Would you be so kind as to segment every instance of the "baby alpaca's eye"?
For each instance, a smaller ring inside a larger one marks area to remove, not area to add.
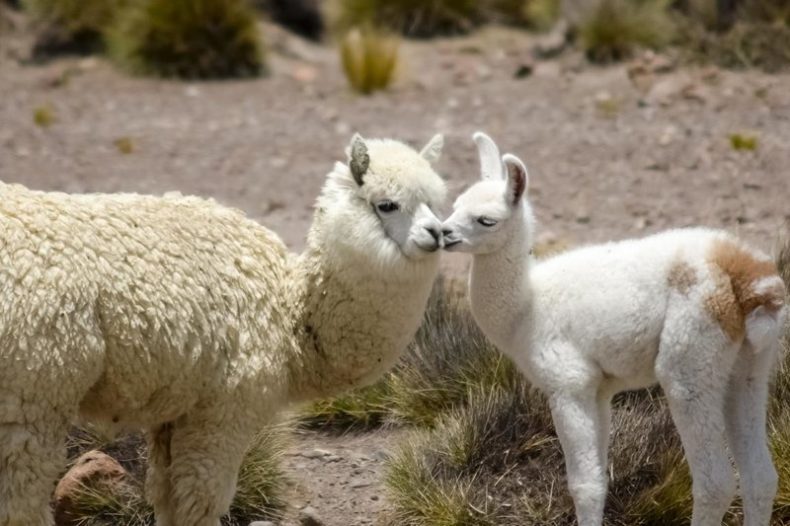
[[[497,221],[493,219],[484,216],[482,216],[477,219],[478,223],[486,227],[491,227],[497,224]]]
[[[399,204],[390,200],[381,200],[376,206],[379,211],[383,213],[390,213],[399,210],[400,207]]]

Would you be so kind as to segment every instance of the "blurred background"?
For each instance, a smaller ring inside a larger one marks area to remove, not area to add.
[[[790,211],[790,0],[0,0],[0,181],[69,192],[179,192],[210,197],[244,211],[278,233],[293,250],[301,250],[319,187],[355,131],[367,137],[393,137],[420,147],[435,133],[445,133],[446,145],[439,169],[450,185],[450,201],[479,174],[471,132],[481,129],[528,163],[531,180],[530,195],[539,223],[537,253],[546,254],[587,243],[642,235],[669,227],[698,225],[724,228],[771,252]],[[439,285],[416,345],[394,373],[372,388],[318,404],[295,416],[289,431],[264,436],[251,451],[229,525],[267,518],[287,524],[522,525],[572,524],[572,512],[562,479],[561,456],[543,403],[475,329],[456,284]],[[619,400],[616,412],[612,501],[606,518],[610,525],[688,524],[689,482],[676,436],[658,392]],[[139,487],[145,451],[138,436],[115,442],[90,429],[74,432],[71,458],[95,447],[109,453],[131,472],[135,490],[122,498],[100,492],[89,494],[79,524],[153,524]],[[772,435],[783,479],[775,524],[790,524],[790,425],[782,425]],[[459,276],[469,261],[445,257],[446,274]],[[790,412],[782,401],[773,408],[773,425],[790,422]],[[779,381],[783,401],[790,392],[790,374]],[[727,523],[740,521],[736,504]],[[783,267],[790,278],[790,247]],[[365,433],[337,437],[351,428]]]

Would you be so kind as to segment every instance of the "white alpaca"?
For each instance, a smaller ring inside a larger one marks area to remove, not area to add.
[[[443,224],[446,249],[474,254],[470,277],[472,314],[483,331],[549,399],[555,426],[565,454],[569,486],[580,526],[601,525],[607,489],[607,458],[611,399],[617,392],[659,384],[663,387],[693,475],[693,526],[719,526],[737,488],[727,451],[729,444],[739,470],[746,526],[768,526],[777,480],[766,438],[766,403],[769,375],[775,360],[783,309],[784,288],[773,263],[766,255],[748,248],[724,232],[700,229],[673,230],[645,238],[581,248],[535,264],[530,256],[534,224],[532,212],[524,196],[528,183],[526,168],[518,158],[507,154],[502,160],[492,139],[478,132],[475,136],[481,158],[483,178],[457,199],[453,214]]]
[[[236,211],[207,200],[182,196],[86,195],[34,192],[17,185],[0,186],[0,526],[51,526],[49,499],[64,460],[64,441],[69,424],[78,417],[115,423],[119,427],[147,429],[151,454],[147,484],[159,526],[217,526],[231,501],[242,456],[253,434],[288,403],[326,395],[373,381],[396,361],[418,327],[437,270],[441,226],[433,211],[445,195],[444,183],[429,165],[440,156],[442,140],[437,135],[420,154],[398,141],[361,139],[354,137],[347,166],[338,162],[322,190],[304,254],[291,256],[277,236]]]

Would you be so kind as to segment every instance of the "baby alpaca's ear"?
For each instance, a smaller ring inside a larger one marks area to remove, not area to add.
[[[484,180],[499,180],[504,179],[505,175],[500,157],[499,149],[493,140],[483,132],[478,131],[473,134],[473,139],[477,145],[480,160],[481,170],[481,178]]]
[[[364,185],[363,177],[368,169],[370,161],[368,150],[363,138],[357,133],[352,138],[349,146],[346,151],[348,158],[348,163],[351,174],[359,186]]]
[[[436,134],[431,139],[423,148],[420,153],[421,156],[431,163],[437,162],[441,155],[444,144],[443,134]]]
[[[502,160],[507,170],[507,186],[506,193],[508,201],[511,205],[515,206],[526,192],[529,182],[528,172],[523,162],[517,157],[511,154],[507,154],[503,156]]]

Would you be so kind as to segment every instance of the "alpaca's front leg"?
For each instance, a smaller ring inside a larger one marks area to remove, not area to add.
[[[238,472],[246,449],[255,431],[250,423],[232,419],[228,414],[192,415],[181,419],[174,425],[171,443],[170,488],[170,507],[173,517],[172,526],[219,526],[221,516],[227,513],[235,493]]]
[[[602,444],[603,428],[607,428],[601,421],[602,415],[598,404],[596,388],[580,392],[568,393],[555,393],[549,397],[553,419],[563,450],[565,459],[569,490],[573,499],[579,526],[600,526],[602,522],[607,489],[605,454],[602,459]]]
[[[175,522],[170,506],[170,486],[169,468],[171,461],[171,455],[170,446],[173,424],[168,423],[158,427],[147,434],[148,452],[148,466],[146,474],[146,489],[147,497],[154,509],[157,526],[174,526]]]

